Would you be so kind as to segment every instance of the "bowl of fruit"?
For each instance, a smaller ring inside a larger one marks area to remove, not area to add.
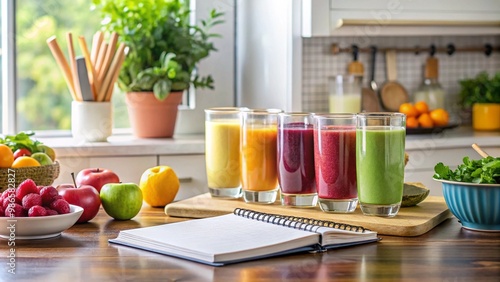
[[[39,185],[47,186],[52,184],[59,175],[60,171],[59,163],[56,160],[56,155],[54,149],[32,138],[34,132],[21,132],[15,135],[7,135],[0,138],[0,193],[10,188],[16,187],[22,182],[27,179],[32,179]]]
[[[454,171],[442,163],[438,163],[434,168],[435,172],[433,179],[442,183],[443,194],[446,204],[454,216],[459,219],[463,228],[477,231],[500,232],[500,158],[488,156],[478,160],[472,160],[468,157],[464,158],[462,163]]]
[[[448,112],[444,109],[440,108],[434,109],[430,109],[425,101],[419,101],[415,103],[404,103],[399,106],[399,111],[407,116],[406,125],[406,134],[422,134],[439,133],[446,129],[456,128],[460,123],[451,120]]]
[[[11,240],[22,239],[43,239],[58,236],[65,230],[69,228],[75,224],[83,212],[83,208],[75,205],[70,205],[58,192],[55,187],[37,185],[33,180],[27,179],[20,184],[16,189],[9,188],[0,195],[1,204],[0,209],[0,237]]]

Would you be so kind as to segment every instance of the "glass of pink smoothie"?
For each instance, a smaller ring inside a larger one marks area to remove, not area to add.
[[[208,187],[211,197],[230,198],[240,198],[242,193],[241,185],[240,162],[240,112],[247,108],[229,107],[219,107],[213,108],[205,109],[205,156]]]
[[[315,181],[314,152],[313,123],[313,115],[309,113],[280,113],[278,121],[278,177],[281,194],[281,202],[283,206],[302,207],[315,207],[317,204],[317,194]]]
[[[358,201],[356,171],[356,114],[320,114],[314,116],[314,154],[316,182],[320,207],[324,212],[341,213],[349,213],[355,211]]]
[[[402,199],[404,183],[404,165],[406,126],[406,115],[399,113],[361,113],[357,115],[356,146],[357,177],[358,193],[361,211],[366,215],[393,217],[398,213]]]

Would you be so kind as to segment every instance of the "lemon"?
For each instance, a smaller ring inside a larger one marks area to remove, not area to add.
[[[179,189],[180,184],[177,175],[171,167],[163,165],[150,168],[143,173],[141,177],[139,186],[142,191],[144,201],[152,207],[163,207],[173,201]]]
[[[31,157],[27,156],[21,156],[14,160],[14,161],[12,164],[12,168],[31,167],[41,166],[41,164],[35,159]]]

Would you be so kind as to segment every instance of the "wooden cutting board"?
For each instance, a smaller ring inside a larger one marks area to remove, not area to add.
[[[322,212],[319,207],[313,208],[294,208],[282,206],[278,200],[273,205],[261,205],[245,203],[242,199],[234,200],[212,198],[209,193],[198,195],[198,196],[169,204],[165,208],[165,213],[170,216],[175,217],[202,218],[217,216],[230,213],[236,208],[242,208],[249,209],[261,212],[302,217],[312,218],[320,220],[326,220],[355,225],[359,225],[377,232],[382,235],[409,236],[417,236],[427,232],[446,219],[452,216],[445,202],[443,197],[433,196],[429,196],[422,202],[416,206],[401,208],[398,214],[392,218],[388,218],[369,216],[364,216],[358,207],[354,213],[350,214],[334,214]]]

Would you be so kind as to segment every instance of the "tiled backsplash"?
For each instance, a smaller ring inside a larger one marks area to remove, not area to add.
[[[410,48],[418,46],[425,48],[429,47],[433,44],[437,47],[446,47],[449,43],[454,44],[456,48],[475,47],[481,47],[488,43],[495,47],[500,46],[500,36],[441,36],[437,37],[372,37],[368,38],[352,37],[331,37],[311,38],[303,39],[303,110],[311,112],[328,112],[328,77],[337,74],[347,74],[347,66],[353,59],[350,53],[331,54],[330,50],[332,43],[338,44],[342,48],[346,48],[356,43],[361,49],[374,44],[378,48]],[[456,52],[450,56],[445,53],[436,53],[435,57],[439,59],[439,81],[449,95],[448,102],[457,98],[460,79],[473,77],[483,70],[491,74],[500,71],[500,55],[498,51],[494,51],[489,57],[481,52]],[[399,52],[397,56],[397,74],[398,80],[407,90],[411,98],[423,80],[423,66],[430,53],[424,52],[418,54],[407,52]],[[375,79],[380,87],[386,80],[385,55],[378,51],[376,61]],[[368,87],[370,64],[369,59],[370,53],[360,53],[358,60],[364,65],[365,71],[363,85]]]

